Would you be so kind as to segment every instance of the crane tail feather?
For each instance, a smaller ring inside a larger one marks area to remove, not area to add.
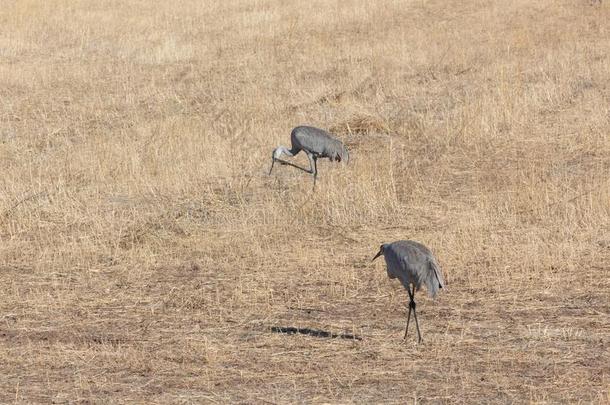
[[[440,268],[436,260],[432,259],[433,260],[429,260],[429,266],[432,271],[433,275],[429,281],[428,288],[428,292],[431,297],[435,297],[440,289],[444,288],[445,285]]]

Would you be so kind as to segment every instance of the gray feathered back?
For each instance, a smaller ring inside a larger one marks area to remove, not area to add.
[[[349,156],[348,151],[343,143],[324,130],[318,128],[306,126],[297,126],[291,133],[291,137],[292,145],[297,147],[317,154],[321,157],[327,157],[332,161],[336,160],[341,161],[349,161]]]
[[[410,282],[414,284],[418,291],[422,285],[425,285],[431,297],[435,297],[439,289],[444,287],[444,282],[440,268],[436,259],[429,249],[423,245],[417,242],[408,240],[403,240],[383,245],[383,252],[386,262],[388,275],[392,278],[396,277],[400,279],[404,287],[408,289]]]

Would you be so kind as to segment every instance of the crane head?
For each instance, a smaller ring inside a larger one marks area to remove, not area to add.
[[[278,160],[283,152],[283,147],[279,147],[273,150],[272,155],[272,164],[269,173],[269,175],[271,175],[274,165],[275,161]]]
[[[379,257],[380,256],[384,254],[384,245],[381,245],[380,248],[379,252],[376,255],[372,260],[373,261]]]
[[[283,152],[284,148],[283,147],[279,147],[275,149],[274,148],[272,155],[272,160],[274,161],[280,158]]]

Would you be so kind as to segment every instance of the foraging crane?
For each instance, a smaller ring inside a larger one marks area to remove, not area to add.
[[[314,182],[315,187],[317,175],[317,158],[328,158],[332,161],[336,161],[341,162],[342,160],[349,161],[349,155],[347,150],[343,143],[324,130],[308,126],[298,126],[293,129],[291,133],[291,149],[289,150],[283,146],[279,146],[273,151],[272,158],[272,164],[269,174],[270,176],[275,162],[286,165],[290,165],[307,172],[313,174]],[[302,150],[307,154],[310,164],[310,171],[293,164],[280,159],[282,154],[292,157],[298,154]]]
[[[390,279],[398,278],[404,287],[408,292],[410,298],[407,323],[405,334],[403,339],[406,339],[412,310],[415,318],[418,336],[418,343],[422,342],[421,334],[419,329],[414,298],[415,291],[420,289],[422,284],[426,286],[430,297],[435,297],[439,289],[444,288],[444,282],[440,268],[436,259],[429,249],[425,246],[417,242],[408,240],[401,240],[394,242],[381,245],[379,252],[372,260],[373,261],[381,255],[384,256],[387,266],[387,274]],[[410,288],[411,284],[413,287],[412,291]]]

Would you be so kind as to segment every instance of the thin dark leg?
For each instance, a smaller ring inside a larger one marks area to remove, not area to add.
[[[414,294],[414,290],[412,293],[410,288],[408,285],[407,289],[409,296],[409,306],[407,324],[404,337],[403,339],[406,339],[408,331],[408,329],[410,321],[411,311],[415,309]]]
[[[276,159],[272,159],[272,163],[269,173],[270,176],[271,174],[274,166],[275,160]]]
[[[404,338],[403,336],[403,340],[405,340],[407,336],[410,320],[412,307],[410,302],[409,304],[408,315],[406,328]]]
[[[307,155],[309,159],[310,167],[310,173],[313,174],[314,181],[313,185],[314,189],[315,187],[317,176],[317,162],[316,164],[317,157],[312,153],[307,152]]]
[[[309,160],[310,168],[309,173],[312,174],[313,174],[314,170],[313,156],[314,155],[308,152],[307,151],[307,156]]]
[[[311,173],[311,170],[306,169],[299,166],[290,162],[280,159],[276,159],[277,162],[282,165],[286,165],[291,166],[298,169],[308,173]]]
[[[415,285],[413,285],[413,292],[411,295],[413,308],[413,312],[416,324],[417,331],[418,335],[418,343],[422,343],[423,339],[422,339],[418,323],[416,312],[416,307],[414,299],[415,289]]]

